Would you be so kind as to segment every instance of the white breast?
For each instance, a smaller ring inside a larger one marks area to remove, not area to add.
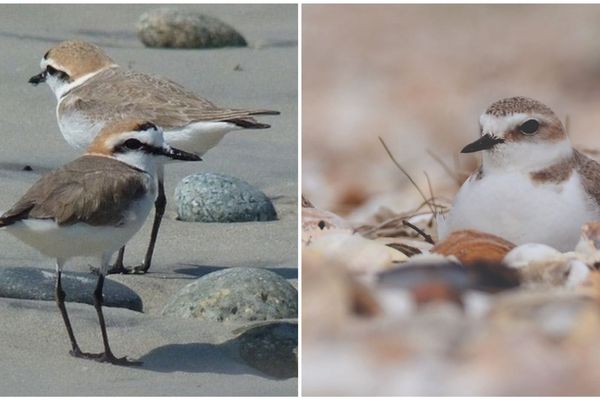
[[[81,113],[74,111],[61,114],[58,113],[58,106],[57,108],[57,119],[59,127],[64,138],[68,144],[78,150],[83,151],[85,150],[104,126],[104,122],[100,120],[93,121],[88,119]]]
[[[531,243],[543,243],[562,251],[572,251],[579,239],[581,226],[586,222],[600,218],[600,210],[597,204],[585,193],[578,174],[572,174],[568,180],[559,184],[545,183],[534,184],[526,174],[515,172],[502,174],[498,173],[486,175],[478,181],[472,177],[464,183],[454,199],[453,206],[445,221],[440,221],[438,232],[441,239],[447,237],[450,232],[460,229],[476,229],[497,235],[516,244]]]
[[[4,228],[10,233],[25,243],[35,248],[42,253],[50,257],[66,259],[78,256],[98,256],[104,253],[114,253],[128,241],[142,226],[153,206],[154,200],[154,194],[151,193],[132,203],[131,207],[127,210],[123,224],[116,226],[93,226],[82,223],[64,226],[59,226],[53,220],[45,219],[26,219]]]

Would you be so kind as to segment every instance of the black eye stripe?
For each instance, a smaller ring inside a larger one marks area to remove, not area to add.
[[[59,79],[64,80],[68,80],[70,79],[69,75],[65,72],[61,70],[59,70],[49,65],[46,66],[46,71],[49,75],[54,76],[55,76]]]

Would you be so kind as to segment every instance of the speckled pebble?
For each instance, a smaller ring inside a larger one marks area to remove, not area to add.
[[[241,358],[249,365],[268,375],[281,379],[296,377],[298,373],[298,327],[296,323],[282,322],[275,322],[265,325],[252,328],[240,335],[236,340],[239,344],[239,353]]]
[[[296,318],[298,305],[297,290],[281,276],[266,269],[237,267],[225,269],[207,274],[182,288],[169,302],[162,311],[162,315],[217,321],[259,321],[288,318]]]
[[[266,195],[246,182],[237,178],[215,173],[202,173],[188,176],[181,181],[176,188],[175,193],[178,219],[190,222],[239,222],[276,220],[277,215],[272,203]]]

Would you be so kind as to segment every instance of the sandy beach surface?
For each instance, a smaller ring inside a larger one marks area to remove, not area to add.
[[[269,108],[281,111],[281,116],[261,118],[272,125],[272,129],[229,133],[218,147],[203,156],[204,162],[170,165],[166,169],[167,214],[163,221],[150,274],[143,276],[109,276],[138,292],[144,303],[144,313],[115,308],[105,308],[111,344],[117,356],[125,355],[144,361],[143,367],[125,368],[72,358],[68,353],[69,342],[58,310],[53,302],[0,298],[0,372],[0,395],[296,395],[297,379],[277,380],[267,376],[241,362],[231,341],[240,325],[160,317],[163,306],[183,286],[206,273],[229,267],[265,267],[290,280],[297,280],[297,6],[293,5],[184,5],[177,7],[208,13],[233,26],[246,37],[250,47],[209,50],[169,50],[144,48],[135,35],[135,22],[142,13],[160,5],[0,5],[0,50],[3,54],[0,66],[0,122],[4,125],[0,150],[0,210],[7,210],[40,175],[77,157],[79,153],[69,147],[60,134],[55,117],[55,98],[47,86],[34,87],[26,83],[29,77],[39,72],[39,60],[48,49],[63,39],[78,38],[98,43],[120,65],[165,76],[222,106],[245,108]],[[239,177],[265,192],[273,201],[279,217],[278,221],[229,224],[183,223],[175,220],[174,188],[186,175],[209,171]],[[53,262],[6,233],[0,233],[0,268],[17,267],[55,268]],[[75,331],[83,351],[101,351],[100,331],[93,306],[67,303]],[[144,255],[151,225],[151,218],[128,245],[126,264],[140,263]],[[74,259],[65,270],[88,271],[87,259]],[[22,171],[29,164],[34,171]]]

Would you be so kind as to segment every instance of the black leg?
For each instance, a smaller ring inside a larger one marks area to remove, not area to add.
[[[150,241],[143,264],[134,268],[134,272],[139,273],[143,273],[147,272],[151,265],[152,258],[160,226],[166,207],[166,199],[163,182],[159,179],[158,184],[158,195],[155,204],[155,215],[152,228]]]
[[[95,360],[102,362],[107,362],[118,365],[140,365],[143,363],[136,361],[129,361],[126,357],[120,358],[115,357],[112,352],[109,345],[105,322],[102,310],[103,298],[102,292],[104,280],[104,275],[100,273],[94,293],[94,304],[98,317],[100,325],[104,347],[104,353]]]
[[[64,302],[66,296],[61,284],[61,280],[62,272],[60,269],[57,269],[57,277],[55,289],[55,295],[57,304],[61,312],[67,331],[70,341],[71,341],[72,349],[69,354],[75,357],[82,358],[86,358],[91,359],[96,358],[100,355],[89,353],[85,353],[81,351],[76,341],[69,318],[66,309]]]
[[[151,265],[154,250],[159,230],[166,207],[166,199],[163,182],[159,179],[158,186],[158,195],[155,204],[155,214],[151,234],[150,241],[146,253],[143,264],[135,266],[130,269],[126,268],[123,263],[125,246],[120,249],[114,265],[108,270],[107,274],[126,274],[130,273],[139,274],[143,274],[147,272]],[[93,269],[93,272],[98,273],[98,269]]]
[[[124,265],[124,261],[123,263],[124,258],[125,246],[124,246],[119,249],[119,250],[117,258],[112,268],[107,271],[107,274],[127,274],[130,272]]]
[[[69,318],[66,309],[64,302],[66,296],[64,291],[61,285],[61,277],[62,273],[59,269],[57,272],[55,290],[55,299],[60,311],[67,330],[68,335],[71,343],[72,349],[70,352],[71,355],[76,356],[80,356],[82,353],[76,341]]]

